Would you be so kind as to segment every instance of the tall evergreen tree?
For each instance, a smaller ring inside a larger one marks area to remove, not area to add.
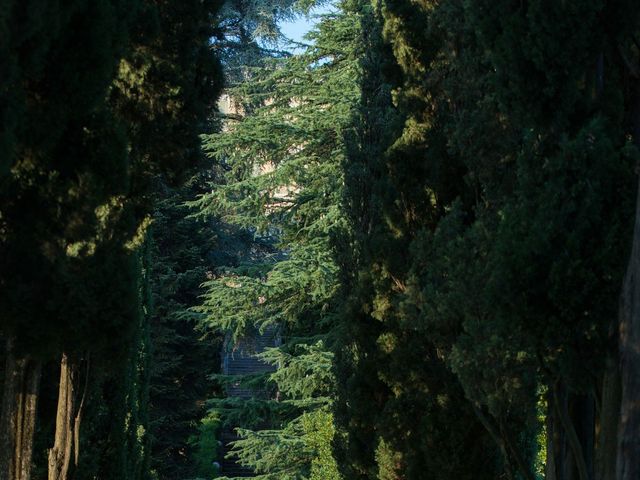
[[[105,100],[108,88],[115,74],[118,60],[126,50],[127,33],[138,6],[121,2],[78,2],[61,8],[51,5],[7,5],[3,43],[9,50],[9,75],[2,91],[2,117],[8,121],[12,141],[5,156],[2,179],[0,261],[3,318],[2,333],[7,342],[7,367],[2,416],[2,440],[0,469],[4,478],[29,478],[40,364],[60,353],[64,343],[73,343],[86,332],[88,322],[76,319],[92,308],[96,292],[85,290],[87,297],[67,298],[68,287],[94,267],[82,258],[83,247],[95,249],[94,239],[101,237],[101,221],[94,213],[121,185],[122,178],[117,167],[126,157],[125,139]],[[80,53],[74,47],[79,44],[86,46]]]
[[[487,154],[465,161],[482,197],[492,200],[445,221],[434,257],[441,259],[458,259],[445,244],[456,245],[457,252],[476,252],[476,271],[467,255],[466,272],[451,263],[437,274],[434,286],[424,290],[421,298],[443,298],[446,311],[462,320],[462,334],[452,343],[452,367],[461,379],[470,398],[484,405],[499,423],[513,407],[523,409],[520,418],[530,418],[536,404],[536,392],[546,392],[546,474],[548,478],[593,478],[595,474],[611,479],[610,445],[612,440],[610,427],[617,424],[617,415],[611,413],[612,394],[603,359],[612,354],[607,338],[616,315],[618,291],[627,234],[631,192],[631,161],[636,155],[625,137],[625,100],[620,94],[620,65],[616,65],[616,40],[607,33],[612,24],[623,33],[628,18],[621,5],[607,7],[586,2],[573,2],[563,5],[542,5],[511,9],[505,4],[488,15],[482,5],[468,6],[462,11],[489,65],[478,77],[487,79],[483,97],[496,103],[488,107],[500,116],[506,135],[491,141],[501,168],[491,175],[493,160]],[[477,301],[464,306],[457,291],[472,292]],[[595,442],[596,424],[603,425],[600,438]],[[522,444],[520,456],[526,458],[526,444]],[[461,134],[469,137],[467,124]],[[522,430],[514,423],[511,432]]]
[[[152,310],[153,376],[151,380],[151,405],[153,446],[152,455],[153,471],[161,478],[205,476],[211,470],[216,448],[211,443],[214,420],[207,418],[198,426],[199,421],[205,414],[205,400],[216,393],[215,382],[210,375],[219,371],[220,337],[208,329],[199,328],[197,324],[198,315],[188,310],[199,302],[198,297],[202,292],[200,285],[221,265],[234,266],[252,256],[251,252],[257,245],[250,233],[215,219],[204,222],[187,216],[182,203],[208,190],[208,183],[221,183],[220,165],[205,160],[200,162],[196,173],[182,189],[163,184],[159,195],[162,200],[154,215],[152,269],[153,306]],[[218,34],[212,45],[224,64],[226,81],[230,86],[240,81],[265,57],[286,55],[278,49],[282,39],[278,26],[279,21],[305,9],[301,2],[284,1],[272,2],[238,2],[229,0],[218,13]],[[207,128],[219,129],[217,118]]]
[[[90,351],[95,364],[107,366],[98,359],[111,355],[124,360],[115,363],[112,375],[131,387],[109,406],[123,413],[111,424],[136,437],[143,422],[144,383],[137,375],[140,359],[136,342],[145,338],[141,304],[140,252],[152,186],[149,180],[159,173],[175,178],[198,150],[198,138],[220,85],[218,65],[209,48],[213,12],[217,6],[172,1],[162,5],[122,2],[77,2],[68,6],[15,5],[9,11],[8,36],[13,75],[3,92],[3,119],[16,112],[10,154],[9,173],[2,176],[2,276],[3,334],[8,340],[8,374],[4,389],[2,469],[6,478],[28,478],[38,379],[39,362],[62,356],[54,444],[49,453],[49,478],[68,478],[71,462],[77,463],[78,433],[83,404],[83,378],[102,379],[99,375],[85,375]],[[139,461],[134,458],[116,478],[141,477]],[[120,442],[117,448],[130,448],[131,458],[141,451],[130,442]],[[179,24],[174,21],[177,13],[183,17]],[[142,17],[150,21],[134,26]]]
[[[152,339],[152,369],[150,402],[153,472],[159,478],[194,478],[198,476],[198,467],[194,458],[198,446],[193,443],[198,433],[197,424],[205,415],[205,401],[217,393],[217,385],[210,375],[219,371],[221,338],[199,328],[198,322],[199,316],[188,310],[199,302],[202,286],[217,265],[235,264],[240,253],[251,245],[251,238],[231,227],[215,222],[203,222],[188,216],[184,202],[206,191],[215,169],[204,169],[182,187],[177,189],[165,186],[155,212],[152,233],[151,271],[152,301],[150,324]]]
[[[370,235],[356,243],[375,252],[359,278],[370,279],[353,297],[362,301],[360,308],[384,324],[375,333],[351,332],[358,345],[368,345],[369,368],[357,372],[351,382],[392,385],[395,399],[409,384],[386,369],[390,361],[374,359],[377,349],[393,350],[407,341],[398,333],[406,331],[434,356],[435,362],[422,370],[465,392],[456,397],[456,408],[469,412],[496,442],[507,475],[529,478],[546,473],[547,478],[614,478],[616,408],[615,335],[616,300],[629,228],[631,164],[637,153],[625,136],[632,132],[631,97],[623,87],[634,48],[629,44],[636,21],[625,3],[613,5],[576,2],[513,5],[452,2],[383,2],[384,31],[402,75],[387,75],[396,86],[392,99],[405,118],[403,133],[385,153],[380,191],[347,206],[364,204],[381,209],[379,236]],[[413,478],[410,461],[394,443],[385,442],[392,452],[396,478]],[[347,191],[363,192],[355,177]],[[601,438],[593,440],[598,423]],[[466,467],[475,464],[465,456]],[[368,258],[357,250],[357,259]]]
[[[217,402],[232,426],[241,426],[240,438],[233,449],[241,463],[252,468],[260,478],[337,478],[337,470],[330,453],[330,443],[333,436],[332,417],[328,408],[333,384],[327,343],[335,314],[334,296],[337,288],[337,270],[332,258],[330,239],[338,230],[342,221],[338,208],[342,182],[339,164],[344,154],[343,135],[357,96],[355,45],[359,30],[358,15],[351,10],[324,17],[310,36],[312,46],[299,55],[264,60],[264,67],[253,69],[250,81],[241,84],[229,94],[252,106],[246,116],[223,132],[206,138],[206,147],[228,170],[228,181],[193,203],[201,209],[200,215],[217,215],[223,220],[253,231],[264,242],[271,242],[273,246],[237,267],[220,269],[216,278],[209,282],[203,306],[197,310],[206,314],[208,324],[232,332],[234,339],[240,339],[255,330],[279,328],[284,345],[261,355],[265,361],[279,367],[276,372],[251,381],[253,385],[265,382],[266,388],[279,392],[276,400],[253,400],[240,404],[232,399]],[[258,418],[269,418],[267,429]]]
[[[435,158],[443,152],[442,113],[448,103],[438,88],[452,66],[444,59],[446,39],[430,9],[419,7],[411,2],[396,2],[367,8],[367,53],[362,59],[363,71],[361,107],[355,120],[356,128],[346,164],[346,192],[344,206],[350,220],[348,233],[350,240],[343,248],[344,304],[337,365],[340,382],[339,419],[346,435],[341,458],[342,467],[349,478],[494,478],[499,470],[491,442],[466,399],[460,384],[450,371],[417,312],[407,301],[408,281],[413,263],[412,244],[419,231],[432,229],[440,215],[441,203],[452,197],[458,169],[453,162],[438,164]],[[383,25],[388,45],[383,42],[382,32]],[[392,19],[390,11],[403,13]]]

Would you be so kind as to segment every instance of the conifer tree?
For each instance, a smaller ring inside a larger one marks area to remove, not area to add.
[[[501,170],[494,170],[492,156],[484,154],[465,161],[485,202],[472,211],[464,208],[444,222],[433,258],[454,260],[466,252],[475,252],[476,260],[465,254],[466,268],[450,265],[436,274],[435,287],[423,290],[421,298],[443,298],[445,310],[462,320],[462,333],[452,344],[452,364],[470,398],[482,404],[498,421],[515,408],[522,408],[521,418],[534,418],[536,395],[546,391],[546,476],[553,479],[565,474],[580,478],[612,478],[610,463],[611,426],[617,424],[616,415],[611,416],[612,384],[606,381],[606,357],[612,354],[608,337],[616,311],[631,200],[630,167],[635,154],[625,139],[625,100],[620,95],[620,66],[615,66],[615,39],[608,33],[611,25],[620,25],[613,29],[623,33],[628,17],[619,6],[606,7],[581,1],[561,5],[529,6],[514,10],[493,4],[490,16],[479,3],[462,11],[488,64],[478,75],[486,84],[481,95],[492,102],[483,104],[500,116],[505,135],[490,142]],[[472,292],[477,304],[463,303],[458,292]],[[461,124],[459,138],[469,135],[468,124]],[[605,426],[595,442],[596,423]],[[526,458],[526,444],[520,444],[520,458]],[[515,422],[511,432],[523,431]],[[602,61],[609,58],[605,71]],[[604,406],[598,414],[595,405]]]
[[[131,342],[127,348],[126,362],[114,373],[114,379],[126,378],[129,382],[118,386],[119,398],[110,400],[117,419],[116,428],[124,429],[108,445],[122,460],[118,478],[149,478],[152,442],[148,413],[153,356],[152,334],[154,271],[152,264],[157,258],[152,253],[153,243],[146,232],[154,202],[163,196],[161,189],[171,185],[180,185],[200,163],[199,135],[204,131],[213,111],[222,82],[219,61],[212,53],[211,40],[215,33],[215,15],[220,6],[218,2],[181,1],[147,5],[146,23],[140,23],[129,55],[121,61],[118,76],[111,91],[111,105],[126,125],[130,143],[130,173],[129,214],[141,242],[136,255],[143,255],[137,271],[146,273],[137,288],[139,321],[133,323]]]
[[[216,393],[215,384],[210,375],[219,371],[220,336],[197,326],[198,315],[188,310],[198,303],[197,296],[202,293],[200,286],[217,266],[234,266],[250,257],[256,243],[250,233],[214,219],[204,222],[185,216],[187,212],[182,204],[207,190],[208,183],[221,183],[220,166],[209,161],[201,161],[195,174],[184,187],[178,189],[164,183],[159,191],[160,203],[154,215],[152,269],[153,306],[152,311],[153,375],[151,379],[152,459],[154,473],[160,478],[204,476],[211,472],[216,449],[211,435],[217,421],[205,417],[198,428],[197,424],[205,414],[204,401]],[[275,2],[226,2],[217,15],[219,33],[212,45],[224,64],[226,82],[231,85],[239,81],[266,56],[282,56],[278,46],[282,39],[277,23],[284,18],[288,18],[305,7],[298,2],[286,1]],[[216,118],[208,128],[219,129]]]
[[[616,303],[628,234],[632,191],[630,166],[638,153],[625,136],[632,131],[630,98],[624,86],[635,50],[629,43],[637,23],[626,4],[607,5],[573,2],[512,5],[454,2],[383,2],[385,34],[402,75],[386,74],[396,88],[392,98],[404,117],[404,131],[385,154],[380,177],[382,187],[350,205],[380,206],[380,237],[356,241],[365,250],[378,243],[371,266],[365,264],[360,291],[349,284],[359,312],[366,312],[383,323],[373,334],[356,331],[344,336],[368,346],[369,368],[352,366],[351,386],[370,383],[375,392],[388,381],[396,398],[409,382],[397,378],[384,360],[374,359],[377,349],[397,349],[403,329],[436,354],[437,362],[423,369],[464,391],[455,398],[457,407],[472,413],[496,444],[505,473],[515,478],[546,474],[548,478],[613,478],[616,436]],[[393,442],[384,441],[396,472],[378,474],[387,479],[409,475],[411,462]],[[363,475],[375,475],[369,449],[368,461],[360,466]],[[355,178],[346,190],[359,192]],[[598,441],[594,440],[596,422],[600,425]],[[358,157],[351,156],[358,172]],[[368,258],[357,250],[357,259]]]
[[[205,416],[205,401],[216,393],[216,383],[210,375],[218,372],[221,339],[197,327],[199,316],[188,310],[198,303],[202,291],[201,284],[207,280],[216,265],[237,263],[238,252],[250,247],[251,240],[232,227],[213,222],[202,222],[189,216],[183,203],[206,190],[216,168],[202,168],[202,172],[196,174],[183,187],[176,189],[165,185],[153,216],[151,266],[152,305],[150,323],[152,339],[152,354],[150,404],[152,447],[151,457],[154,474],[159,478],[194,478],[198,476],[194,439],[198,434],[196,424]]]
[[[23,5],[11,9],[8,38],[14,75],[2,92],[3,120],[13,114],[14,133],[9,154],[9,174],[2,175],[2,275],[3,335],[9,339],[8,365],[13,372],[4,388],[2,470],[6,478],[29,478],[31,439],[11,437],[11,432],[33,432],[36,407],[19,405],[20,397],[37,400],[39,362],[61,357],[58,409],[55,430],[55,442],[49,453],[49,478],[67,478],[73,463],[78,463],[79,430],[86,380],[104,381],[102,375],[91,375],[87,361],[115,356],[110,373],[129,389],[108,407],[124,414],[114,416],[110,427],[122,429],[129,438],[138,436],[143,421],[144,383],[137,375],[140,358],[136,342],[144,342],[139,247],[143,244],[145,220],[152,191],[151,178],[160,173],[175,178],[198,149],[198,138],[220,85],[217,62],[209,50],[214,5],[179,2],[157,5],[126,2],[77,2],[63,8]],[[130,458],[144,453],[131,442],[119,442],[115,450],[130,448],[125,470],[111,478],[138,478],[143,474],[140,460]],[[21,420],[14,414],[27,411],[30,415]],[[175,23],[175,14],[182,14],[181,24]],[[143,18],[151,21],[133,26]]]
[[[126,157],[124,138],[104,100],[119,59],[126,49],[127,33],[138,3],[115,2],[79,2],[60,8],[50,5],[15,5],[7,12],[2,44],[9,49],[9,73],[2,91],[2,117],[9,122],[10,143],[3,160],[0,252],[3,320],[2,333],[7,342],[7,367],[2,416],[2,440],[0,469],[4,478],[29,478],[40,366],[43,361],[58,355],[63,343],[77,340],[72,334],[84,328],[81,322],[76,331],[67,327],[75,317],[74,307],[81,311],[91,305],[91,292],[67,312],[67,287],[79,270],[90,270],[93,265],[82,266],[81,251],[95,246],[93,239],[100,234],[100,222],[93,210],[106,202],[114,188],[119,188],[120,176],[111,169]],[[74,47],[79,44],[86,46],[80,53]]]
[[[343,292],[343,315],[337,348],[339,353],[337,369],[340,383],[339,420],[346,433],[339,462],[348,478],[494,478],[500,470],[491,442],[466,399],[461,385],[449,370],[428,329],[424,329],[418,310],[408,302],[409,277],[413,262],[412,244],[420,230],[433,228],[441,213],[441,205],[455,186],[457,168],[454,162],[438,164],[436,158],[442,151],[442,111],[447,102],[438,89],[450,66],[444,57],[445,33],[427,11],[409,1],[368,8],[366,53],[363,57],[362,100],[346,165],[346,191],[344,207],[349,217],[348,243],[342,248]],[[382,38],[383,25],[388,45]]]
[[[233,450],[241,463],[252,468],[260,478],[337,478],[336,464],[331,460],[330,445],[333,434],[332,417],[329,408],[332,387],[331,356],[327,351],[327,340],[334,314],[333,298],[337,287],[337,270],[331,255],[330,239],[342,222],[338,208],[341,191],[340,163],[344,153],[343,133],[349,125],[350,111],[357,97],[354,43],[358,34],[358,15],[350,11],[325,16],[309,38],[314,44],[303,53],[285,58],[265,58],[263,67],[252,69],[253,78],[230,92],[232,96],[250,104],[252,111],[224,132],[207,137],[205,147],[229,172],[227,182],[195,202],[203,215],[217,215],[224,221],[249,229],[268,246],[237,267],[220,269],[216,278],[208,283],[203,306],[197,310],[206,315],[208,324],[231,332],[237,340],[256,329],[279,328],[284,345],[263,354],[264,360],[279,367],[276,372],[250,381],[280,393],[277,400],[254,400],[238,405],[238,400],[224,400],[216,402],[230,424],[244,426]],[[270,421],[267,429],[260,425],[256,412]]]

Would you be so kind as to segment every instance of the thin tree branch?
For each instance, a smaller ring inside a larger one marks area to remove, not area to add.
[[[480,407],[473,402],[471,404],[474,412],[481,423],[498,446],[505,460],[507,468],[507,473],[510,479],[513,480],[514,478],[512,471],[511,460],[506,447],[504,440],[498,431],[496,427],[492,425],[490,421],[482,411]]]
[[[567,409],[566,402],[560,403],[557,391],[557,385],[554,385],[553,392],[554,403],[562,425],[568,438],[569,444],[575,459],[580,479],[581,480],[589,480],[588,471],[582,447],[580,444],[576,431]]]

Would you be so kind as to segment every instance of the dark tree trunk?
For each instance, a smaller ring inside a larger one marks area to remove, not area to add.
[[[578,395],[570,393],[567,387],[560,382],[550,387],[548,398],[547,429],[547,462],[545,475],[547,480],[594,480],[595,421],[595,406],[593,398],[588,395]]]
[[[636,220],[632,251],[628,269],[623,288],[620,324],[620,340],[621,392],[620,420],[619,429],[617,465],[617,480],[637,480],[640,476],[640,277],[640,217],[640,202],[636,208]]]
[[[617,444],[618,425],[620,410],[620,374],[617,361],[618,355],[617,350],[608,356],[605,362],[605,371],[603,377],[601,389],[601,406],[598,421],[596,456],[595,460],[596,480],[616,480],[616,466]],[[615,336],[617,337],[617,321],[616,323]]]
[[[617,468],[617,480],[638,480],[640,476],[640,277],[640,201],[636,207],[636,221],[635,225],[632,251],[622,293],[622,303],[620,319],[620,347],[621,391],[620,416],[618,443]]]
[[[5,378],[0,419],[0,480],[29,480],[30,476],[33,450],[33,441],[37,412],[37,404],[41,372],[41,363],[28,356],[24,357],[17,357],[14,347],[14,342],[11,338],[7,340]]]
[[[638,480],[640,476],[640,185],[636,202],[635,221],[631,253],[623,285],[619,321],[619,343],[621,382],[621,396],[616,473],[617,480]],[[635,145],[640,147],[640,78],[633,78],[633,87],[630,95],[632,131]]]
[[[595,435],[596,412],[594,399],[592,395],[585,394],[573,396],[571,400],[571,416],[576,432],[581,449],[584,464],[583,466],[588,480],[594,480],[594,463]]]
[[[495,442],[499,448],[504,460],[507,477],[511,479],[515,478],[514,470],[517,470],[522,478],[526,480],[536,480],[530,467],[525,461],[519,450],[518,446],[502,421],[496,421],[494,426],[494,420],[484,414],[480,406],[472,402],[471,405],[476,416],[480,422]]]
[[[550,395],[549,393],[547,396],[547,411],[545,420],[546,434],[546,449],[545,480],[561,480],[561,478],[558,474],[559,471],[557,463],[559,455],[557,451],[560,440],[556,438],[558,434],[557,429],[557,421],[556,421],[553,409],[548,407],[553,405]]]
[[[545,476],[546,480],[573,480],[573,459],[567,443],[566,435],[556,403],[558,401],[565,401],[562,396],[557,400],[554,392],[555,386],[551,386],[548,391],[547,400],[547,458]]]

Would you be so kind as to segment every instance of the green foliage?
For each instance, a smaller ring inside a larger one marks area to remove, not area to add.
[[[225,67],[225,77],[229,86],[236,86],[253,77],[254,70],[262,67],[265,59],[277,57],[283,58],[291,55],[287,49],[291,46],[280,30],[279,24],[284,21],[291,21],[303,15],[308,15],[312,8],[330,2],[326,0],[226,0],[219,14],[219,24],[220,34],[215,43],[215,47]],[[235,100],[242,102],[247,100],[232,95]]]
[[[341,480],[331,447],[335,432],[332,415],[327,408],[314,409],[287,423],[280,430],[260,430],[254,431],[239,429],[240,439],[234,443],[234,450],[239,457],[241,463],[252,467],[257,474],[255,478],[266,480],[292,480],[296,479],[323,480]]]
[[[197,329],[197,320],[188,314],[188,308],[197,303],[201,291],[200,284],[206,279],[208,271],[215,265],[212,252],[220,247],[216,237],[217,230],[214,224],[204,224],[186,216],[187,211],[181,203],[203,189],[210,176],[199,172],[179,190],[164,185],[154,213],[151,231],[151,272],[152,306],[149,320],[153,345],[151,371],[151,386],[149,407],[151,419],[150,430],[152,437],[152,467],[158,478],[190,478],[196,474],[195,464],[200,466],[205,454],[193,452],[198,446],[188,441],[198,432],[196,425],[205,413],[204,401],[215,392],[215,383],[209,378],[209,373],[217,369],[220,341],[212,336],[203,340],[205,333]]]
[[[332,357],[322,342],[309,339],[297,339],[278,348],[267,349],[260,357],[266,362],[278,367],[273,373],[244,377],[245,385],[259,391],[263,390],[279,392],[276,399],[217,399],[210,402],[214,412],[219,413],[228,426],[243,426],[237,429],[240,439],[233,443],[232,455],[238,458],[238,462],[253,469],[259,479],[307,479],[324,471],[337,476],[331,449],[334,432],[331,414],[329,410],[333,390]],[[239,378],[233,377],[235,383]]]
[[[325,474],[337,479],[336,463],[331,461],[330,446],[333,435],[328,407],[333,390],[332,355],[327,351],[326,335],[331,329],[335,311],[334,299],[338,288],[338,269],[332,256],[331,237],[338,233],[343,221],[339,206],[343,180],[341,168],[345,153],[343,134],[349,126],[351,110],[357,100],[357,70],[355,42],[360,31],[357,16],[350,11],[325,16],[311,35],[315,43],[302,53],[283,58],[265,58],[263,67],[251,69],[251,79],[234,87],[229,93],[242,104],[240,119],[229,120],[224,131],[205,137],[205,149],[228,171],[226,182],[190,204],[199,209],[198,216],[215,216],[253,232],[258,243],[253,257],[234,267],[218,269],[216,277],[204,285],[208,290],[196,311],[205,315],[207,324],[231,333],[234,341],[268,328],[280,328],[284,345],[261,354],[263,360],[278,367],[273,374],[244,378],[245,384],[255,389],[277,392],[276,399],[242,401],[224,398],[213,403],[229,426],[239,427],[240,439],[234,444],[233,453],[241,464],[251,467],[262,479],[303,479]]]
[[[91,332],[98,333],[98,341],[118,319],[102,316],[100,276],[111,253],[123,247],[114,236],[128,173],[122,168],[126,163],[127,139],[107,100],[108,89],[115,75],[119,58],[126,53],[129,30],[139,11],[139,2],[79,2],[60,8],[38,5],[25,6],[23,15],[16,9],[7,12],[6,46],[9,50],[9,82],[2,90],[2,115],[13,127],[11,144],[3,159],[0,217],[1,302],[4,313],[3,334],[16,336],[25,348],[45,358],[54,358],[62,348],[83,351]],[[69,54],[79,43],[85,47],[77,54]],[[74,319],[74,328],[69,328],[70,319]],[[38,282],[32,281],[37,271]]]
[[[435,56],[441,40],[429,6],[417,6],[410,2],[391,2],[382,9],[362,6],[368,35],[364,37],[362,96],[346,165],[346,188],[344,206],[348,219],[347,240],[339,244],[344,282],[342,315],[336,348],[339,395],[336,418],[345,435],[339,437],[340,467],[346,478],[495,478],[497,462],[490,439],[475,416],[458,381],[450,371],[421,313],[421,305],[415,305],[411,296],[410,272],[414,264],[412,244],[419,232],[433,227],[440,214],[439,202],[447,198],[446,181],[458,171],[456,163],[447,161],[444,169],[435,164],[442,156],[438,88],[448,66]],[[384,25],[388,46],[381,39]]]
[[[334,438],[336,433],[334,423],[333,415],[324,409],[320,409],[303,415],[302,420],[302,424],[305,434],[304,439],[308,447],[314,451],[314,458],[312,459],[309,480],[342,480],[334,457],[332,447]]]
[[[3,2],[0,27],[0,335],[46,365],[34,470],[44,476],[46,450],[55,425],[55,366],[62,352],[79,361],[88,378],[80,463],[74,477],[120,479],[216,477],[221,455],[217,438],[223,428],[238,427],[231,454],[263,480],[513,479],[601,477],[602,439],[592,439],[597,426],[619,424],[604,401],[606,362],[617,367],[617,303],[631,230],[638,148],[638,10],[633,1],[344,0],[320,20],[304,52],[288,52],[277,23],[305,14],[324,0],[139,0]],[[228,349],[254,335],[276,331],[283,344],[259,354],[275,371],[237,378],[215,374],[222,333]],[[220,398],[222,388],[238,381],[257,392],[253,399]],[[238,111],[214,114],[222,82],[221,64],[226,68],[227,94]],[[213,168],[205,167],[200,142]]]
[[[613,352],[608,337],[614,325],[633,202],[633,163],[637,155],[629,140],[628,103],[615,49],[631,49],[627,5],[577,1],[556,3],[454,2],[376,2],[392,59],[372,34],[372,49],[379,57],[364,57],[363,107],[346,168],[345,210],[349,216],[352,243],[343,244],[345,288],[343,334],[337,353],[341,398],[337,417],[346,430],[344,462],[351,478],[414,478],[417,464],[434,479],[501,475],[529,478],[540,472],[540,456],[548,455],[558,470],[569,464],[565,440],[552,439],[553,451],[541,443],[540,391],[552,391],[543,420],[560,432],[596,421],[597,415],[588,413],[598,401],[605,358]],[[489,455],[470,448],[458,473],[447,472],[447,465],[459,464],[455,449],[419,454],[420,442],[405,443],[418,416],[401,402],[406,397],[411,405],[435,397],[447,400],[429,405],[422,414],[432,419],[419,438],[463,443],[459,427],[485,429],[477,443]],[[403,119],[400,129],[382,127],[392,103]],[[587,461],[595,455],[583,427],[577,427]],[[451,401],[457,413],[455,420],[438,421]],[[386,82],[391,84],[386,102],[373,92]],[[573,418],[558,425],[558,409],[571,409]],[[406,428],[383,429],[389,420]],[[378,432],[378,452],[370,440]],[[360,399],[374,397],[375,407]]]
[[[89,446],[75,474],[87,477],[141,479],[147,475],[149,447],[147,405],[150,348],[147,281],[146,236],[156,179],[160,176],[177,182],[199,157],[199,136],[214,107],[221,84],[219,62],[208,48],[214,25],[210,24],[219,2],[181,1],[114,1],[74,1],[62,5],[43,2],[5,4],[0,22],[8,76],[3,76],[0,99],[2,165],[0,169],[0,304],[3,310],[2,335],[15,338],[21,352],[45,361],[58,361],[63,352],[74,358],[92,358],[87,391],[92,404],[83,418],[82,444]],[[42,417],[43,431],[48,433],[56,417]]]
[[[226,28],[225,35],[229,41],[239,37],[247,36],[253,40],[275,41],[282,35],[278,25],[283,21],[291,20],[301,13],[308,13],[312,7],[326,2],[326,0],[270,0],[264,1],[254,0],[247,2],[243,2],[235,0],[227,0],[219,14],[222,20],[221,24],[222,28]]]
[[[218,439],[221,425],[220,419],[215,413],[210,413],[200,421],[197,434],[190,439],[190,443],[195,445],[195,451],[193,456],[196,466],[195,470],[198,477],[209,478],[215,478],[219,473],[219,467],[222,451],[220,443]]]
[[[277,236],[281,252],[224,271],[206,285],[209,291],[200,310],[215,322],[224,322],[221,326],[234,332],[236,338],[247,328],[257,325],[264,329],[269,323],[297,321],[303,312],[315,311],[315,315],[323,315],[324,305],[335,290],[335,275],[328,240],[340,221],[338,207],[341,179],[339,166],[342,154],[339,143],[341,131],[347,124],[350,102],[355,101],[355,67],[348,51],[342,51],[354,30],[348,19],[328,17],[317,34],[316,45],[303,54],[286,59],[273,59],[273,65],[258,72],[262,76],[241,87],[251,101],[264,104],[224,133],[214,134],[205,138],[205,149],[229,170],[228,181],[191,205],[200,209],[199,215],[219,215],[222,220],[247,228],[254,228],[263,238]]]

